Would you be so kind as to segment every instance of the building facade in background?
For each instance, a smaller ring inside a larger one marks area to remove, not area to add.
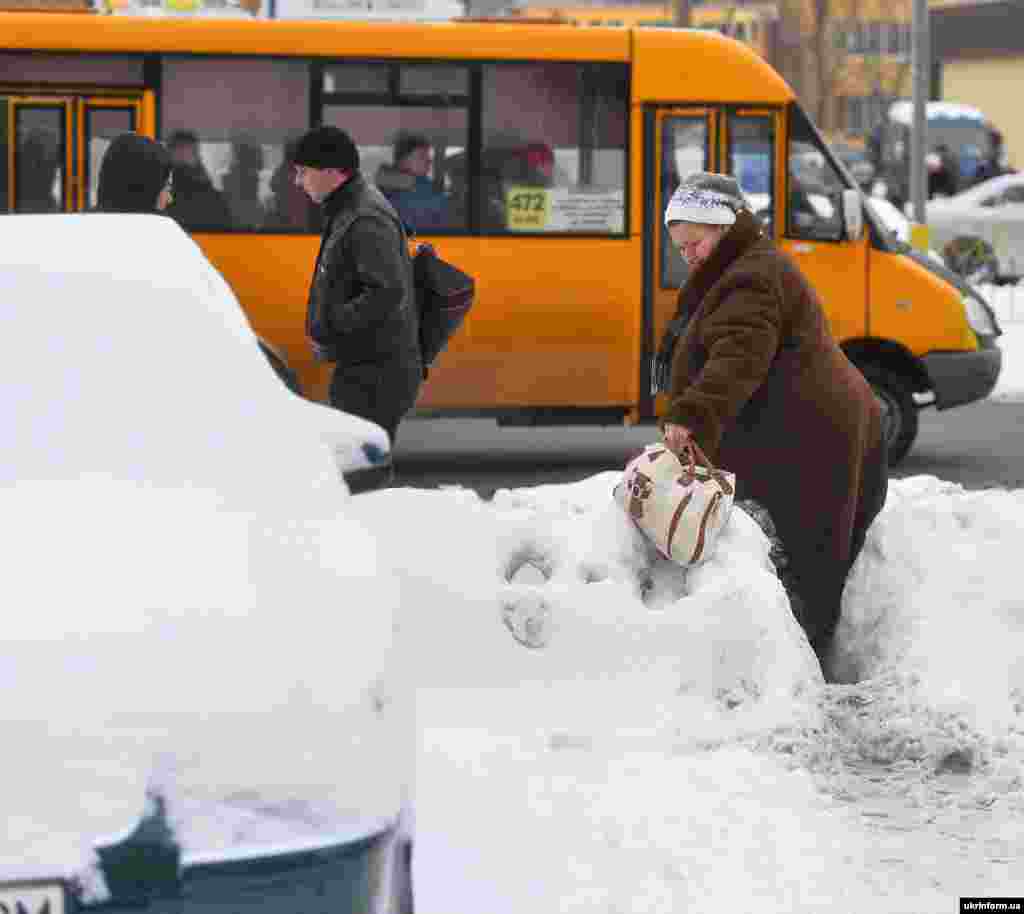
[[[939,68],[938,85],[942,100],[971,105],[980,109],[1002,134],[1011,166],[1019,168],[1024,161],[1024,113],[1016,93],[1024,78],[1024,2],[1018,0],[982,0],[937,2],[932,0],[931,17],[932,51]]]

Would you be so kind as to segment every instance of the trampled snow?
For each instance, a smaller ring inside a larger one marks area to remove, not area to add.
[[[499,491],[490,502],[465,489],[380,491],[359,498],[294,496],[280,481],[307,467],[267,444],[278,471],[226,499],[212,478],[179,490],[130,478],[39,479],[1,488],[8,616],[2,667],[6,762],[0,785],[0,875],[88,872],[95,842],[132,827],[149,784],[165,789],[176,834],[192,856],[309,842],[395,808],[395,782],[404,776],[401,744],[384,732],[380,710],[415,690],[414,865],[418,912],[673,912],[717,908],[746,912],[946,912],[960,895],[1024,895],[1024,601],[1014,574],[1024,519],[1024,491],[970,492],[928,476],[895,481],[845,595],[837,651],[853,684],[826,684],[771,568],[766,537],[738,508],[711,560],[689,572],[654,558],[609,496],[618,474],[605,472],[571,485]],[[1024,399],[1024,340],[1010,324],[999,399]]]

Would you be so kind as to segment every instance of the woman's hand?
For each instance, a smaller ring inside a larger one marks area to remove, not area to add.
[[[675,453],[680,453],[688,444],[691,440],[691,434],[689,429],[685,426],[671,423],[665,423],[663,427],[663,436],[666,446]]]

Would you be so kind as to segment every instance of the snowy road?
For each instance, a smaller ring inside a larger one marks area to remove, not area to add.
[[[412,419],[403,424],[396,449],[396,464],[399,484],[417,487],[457,484],[468,486],[486,497],[498,488],[574,482],[603,471],[622,468],[629,453],[658,438],[654,428],[556,428],[540,429],[500,428],[486,420]],[[917,444],[902,464],[893,470],[895,478],[926,473],[959,483],[970,489],[1002,486],[1014,488],[1024,486],[1024,403],[988,401],[942,412],[927,408],[920,416],[921,429]]]

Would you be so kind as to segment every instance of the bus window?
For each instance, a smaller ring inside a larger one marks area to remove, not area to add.
[[[775,141],[774,118],[770,115],[754,115],[730,113],[728,117],[729,165],[730,173],[737,178],[751,208],[764,224],[770,227],[773,210],[773,168]]]
[[[191,231],[311,231],[315,225],[311,204],[294,185],[286,154],[286,145],[309,128],[309,65],[307,61],[286,59],[167,56],[164,60],[160,135],[174,159],[174,201],[167,212]]]
[[[9,210],[9,189],[10,179],[9,173],[10,148],[8,134],[8,119],[9,101],[0,95],[0,214],[6,214]]]
[[[825,155],[818,142],[809,121],[796,109],[791,119],[788,158],[787,237],[804,240],[841,241],[844,237],[844,226],[842,214],[842,193],[845,183],[839,173]]]
[[[0,83],[49,84],[83,84],[124,87],[140,87],[144,84],[142,56],[114,55],[67,54],[0,52]]]
[[[16,108],[14,122],[14,150],[15,176],[14,213],[51,213],[65,211],[66,114],[64,107],[25,104]]]
[[[469,225],[464,196],[457,185],[461,177],[454,164],[463,158],[469,135],[469,70],[466,66],[437,64],[388,64],[340,63],[325,67],[323,86],[323,123],[343,128],[351,135],[360,151],[361,171],[391,201],[407,227],[417,234],[466,231]]]
[[[376,184],[409,228],[420,234],[441,231],[465,231],[468,226],[467,213],[454,185],[456,177],[452,162],[465,149],[469,139],[469,69],[458,64],[418,63],[336,63],[324,70],[324,123],[346,130],[358,146],[360,171]]]
[[[685,281],[688,274],[688,268],[669,236],[663,220],[663,215],[671,196],[684,178],[693,172],[708,170],[710,161],[708,122],[706,115],[699,116],[665,117],[662,128],[661,199],[657,214],[657,224],[662,232],[661,285],[663,289],[678,289]]]
[[[399,68],[399,94],[410,97],[425,96],[445,97],[451,100],[468,100],[469,90],[469,73],[465,67],[457,65],[405,64]]]
[[[134,112],[130,108],[120,107],[90,107],[85,108],[85,118],[84,133],[86,140],[86,204],[88,208],[96,208],[98,201],[99,172],[103,157],[111,142],[121,134],[136,131]]]
[[[628,81],[626,66],[616,64],[542,63],[484,65],[482,97],[483,131],[477,198],[480,228],[485,232],[532,232],[622,234],[625,230],[625,202]]]

